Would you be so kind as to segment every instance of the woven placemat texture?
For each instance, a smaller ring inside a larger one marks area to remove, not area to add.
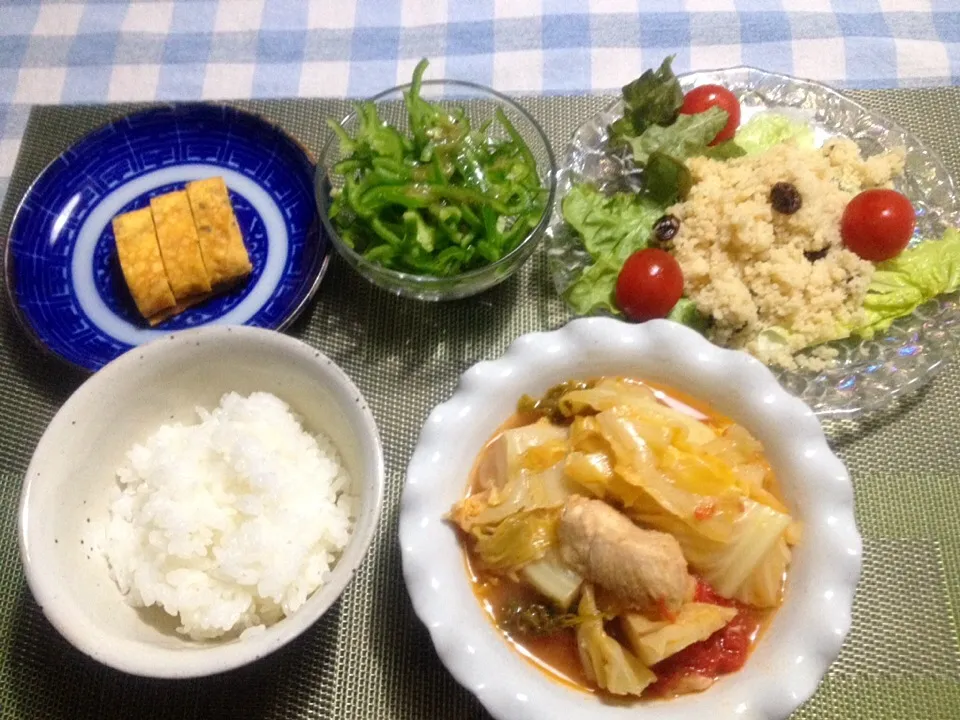
[[[451,719],[488,717],[471,695],[456,684],[440,664],[426,632],[413,613],[403,585],[396,532],[404,470],[427,412],[453,392],[459,374],[476,361],[497,357],[518,334],[560,327],[570,316],[552,292],[543,255],[538,253],[517,276],[482,296],[444,305],[402,300],[376,290],[336,257],[314,303],[290,332],[331,356],[358,384],[376,415],[386,448],[388,479],[382,520],[366,561],[338,603],[308,632],[289,647],[251,667],[222,676],[183,682],[153,681],[129,677],[91,662],[64,642],[43,617],[25,585],[14,537],[21,478],[45,425],[82,379],[33,348],[6,307],[0,313],[0,625],[0,717],[84,720],[122,719],[151,720],[343,718]],[[960,603],[960,369],[954,361],[921,393],[867,422],[829,424],[830,441],[849,466],[856,486],[858,520],[865,539],[864,571],[854,610],[854,625],[844,649],[814,696],[794,717],[805,719],[891,718],[924,720],[960,717],[960,656],[956,611]],[[0,220],[0,236],[5,234],[17,202],[41,169],[73,140],[107,120],[130,111],[130,106],[34,109]],[[909,128],[941,154],[955,176],[960,177],[960,89],[851,92],[857,99]],[[281,124],[316,154],[325,138],[324,118],[346,114],[345,102],[302,100],[238,103]],[[534,98],[525,102],[561,154],[573,128],[606,104],[606,98]]]

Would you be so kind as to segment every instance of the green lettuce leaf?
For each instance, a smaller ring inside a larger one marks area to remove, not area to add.
[[[615,287],[623,263],[635,252],[648,246],[654,224],[665,212],[665,206],[641,195],[622,193],[606,196],[591,184],[574,185],[562,203],[562,217],[579,236],[585,248],[594,259],[594,264],[586,268],[565,293],[567,301],[578,314],[583,315],[604,311],[617,315],[621,314],[615,302]],[[703,333],[708,322],[690,299],[681,298],[668,317]]]
[[[636,167],[644,169],[644,194],[665,205],[684,199],[692,183],[692,178],[684,163],[685,159],[702,153],[708,149],[708,145],[724,127],[728,119],[728,114],[717,106],[700,113],[689,115],[679,115],[673,123],[668,126],[652,124],[637,136],[620,135],[618,141],[630,147]]]
[[[684,197],[691,183],[691,177],[683,162],[686,158],[702,153],[727,123],[728,115],[724,110],[715,107],[693,115],[680,115],[684,94],[671,68],[672,57],[667,57],[657,71],[649,70],[622,89],[624,116],[610,125],[610,145],[615,148],[626,148],[632,153],[636,167],[645,171],[644,192],[660,203],[669,204]]]
[[[864,302],[866,323],[852,332],[867,338],[885,330],[898,318],[912,314],[917,307],[939,295],[956,291],[960,286],[960,231],[950,228],[939,241],[926,241],[915,247],[906,250],[896,257],[878,264]]]
[[[683,102],[683,92],[671,68],[673,56],[666,57],[658,70],[646,70],[640,77],[623,87],[622,92],[624,103],[624,116],[611,125],[611,139],[616,144],[625,138],[638,136],[651,125],[669,125],[676,119]]]
[[[792,353],[812,347],[820,343],[809,343],[798,334],[782,326],[770,326],[759,333],[756,340],[758,353],[769,356],[773,356],[781,352]],[[828,340],[838,340],[847,338],[851,333],[850,327],[837,322],[832,333],[828,336]],[[803,342],[797,342],[798,338]]]
[[[620,309],[616,306],[614,293],[617,281],[622,264],[615,264],[604,258],[586,268],[579,277],[567,290],[565,294],[567,301],[578,315],[587,315],[599,310],[606,311],[616,315],[620,315]]]
[[[777,353],[789,349],[792,336],[789,330],[780,326],[772,326],[763,330],[758,334],[757,341],[758,352],[769,356],[773,356]]]
[[[703,154],[716,159],[726,159],[760,153],[788,140],[793,140],[801,147],[814,147],[814,132],[810,125],[773,112],[763,112],[755,115],[746,123],[739,128],[734,138],[728,141],[707,149]]]
[[[693,184],[692,175],[682,160],[677,159],[665,153],[655,151],[650,156],[644,170],[644,194],[654,201],[666,207],[686,198]]]
[[[701,313],[691,299],[682,297],[677,303],[667,317],[667,319],[680,323],[702,333],[706,331],[708,324],[708,318]]]
[[[573,186],[562,202],[562,214],[565,221],[578,233],[587,251],[596,259],[602,257],[616,262],[618,268],[635,251],[647,247],[654,223],[665,213],[665,207],[642,196],[629,193],[618,193],[607,196],[590,184],[581,184]]]
[[[626,193],[619,193],[607,196],[592,185],[581,184],[573,186],[563,201],[561,207],[563,218],[578,235],[595,262],[583,271],[579,277],[566,291],[567,300],[578,314],[589,314],[598,310],[619,314],[614,299],[614,288],[622,265],[633,253],[648,246],[653,224],[665,213],[665,207],[644,196]]]
[[[718,107],[713,107],[703,112],[691,115],[680,115],[673,124],[666,127],[655,125],[649,127],[637,137],[628,139],[635,162],[638,166],[644,165],[652,153],[660,152],[681,160],[703,153],[708,145],[725,126],[729,116],[725,111]]]

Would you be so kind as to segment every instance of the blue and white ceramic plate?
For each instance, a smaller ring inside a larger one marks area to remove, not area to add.
[[[13,219],[6,255],[7,287],[20,322],[42,345],[72,364],[93,371],[133,347],[168,332],[214,323],[283,329],[303,310],[317,288],[327,266],[330,245],[318,222],[313,191],[314,164],[302,147],[279,128],[255,116],[230,107],[195,104],[155,108],[117,120],[89,134],[51,163],[28,190]],[[250,278],[232,291],[214,297],[151,329],[139,314],[127,290],[117,260],[111,222],[115,215],[146,206],[152,196],[183,188],[188,181],[213,176],[224,177],[254,269]]]

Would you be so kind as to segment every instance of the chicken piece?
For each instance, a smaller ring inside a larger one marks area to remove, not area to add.
[[[676,613],[693,594],[695,582],[687,570],[687,564],[677,540],[669,534],[639,528],[625,516],[604,502],[575,495],[566,500],[559,524],[558,531],[562,557],[570,566],[588,580],[598,585],[623,607],[654,612]]]

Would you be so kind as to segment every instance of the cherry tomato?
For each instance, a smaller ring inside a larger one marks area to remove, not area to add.
[[[701,113],[716,106],[728,113],[728,122],[709,145],[714,145],[733,138],[740,122],[741,114],[740,105],[735,95],[727,89],[719,85],[710,84],[697,87],[685,94],[680,113],[689,115]]]
[[[849,249],[865,260],[876,262],[894,258],[906,247],[913,233],[916,221],[914,208],[904,194],[888,189],[871,189],[860,193],[852,199],[845,209],[841,219],[841,236],[844,243]]]
[[[673,256],[661,249],[649,248],[636,252],[628,258],[621,270],[617,281],[615,293],[617,304],[629,319],[639,321],[666,317],[681,297],[683,289],[683,280],[681,268]]]

